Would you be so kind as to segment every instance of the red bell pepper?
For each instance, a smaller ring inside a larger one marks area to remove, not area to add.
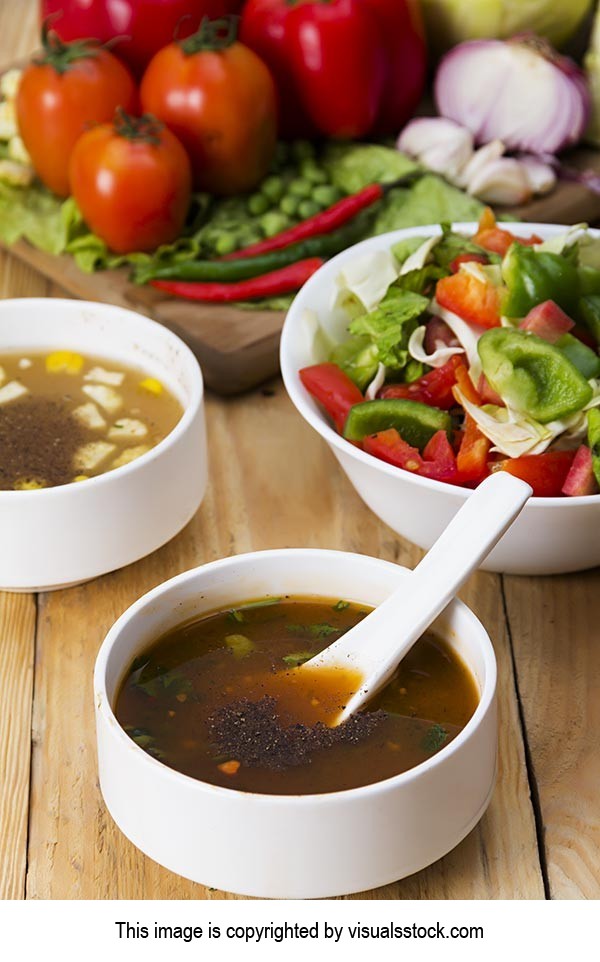
[[[404,398],[416,401],[446,410],[452,409],[456,403],[451,389],[456,383],[456,369],[461,362],[455,356],[442,366],[431,371],[415,381],[407,384],[394,384],[386,386],[378,393],[380,398]]]
[[[199,28],[202,18],[206,16],[212,19],[239,12],[242,0],[40,0],[40,15],[42,22],[51,17],[51,27],[63,41],[94,38],[104,43],[119,38],[113,52],[128,63],[138,76],[156,52],[171,42],[176,34],[181,38],[191,35]]]
[[[481,432],[473,418],[466,414],[464,432],[456,459],[457,468],[462,482],[466,484],[480,482],[489,474],[488,461],[488,456],[491,444],[488,438]]]
[[[359,138],[371,133],[396,134],[412,113],[423,92],[426,68],[425,45],[421,22],[413,0],[248,0],[242,14],[241,39],[267,63],[275,77],[280,97],[280,118],[282,135],[289,137],[318,133],[333,137]]]
[[[597,494],[599,489],[593,468],[593,457],[590,448],[582,444],[576,453],[562,488],[562,494],[569,496],[579,496]]]
[[[568,315],[552,300],[547,300],[533,307],[520,324],[520,328],[531,332],[552,344],[559,340],[564,334],[572,330],[574,323]]]
[[[422,456],[417,448],[413,447],[403,440],[396,429],[389,429],[364,438],[363,445],[365,451],[381,460],[415,474],[432,479],[449,483],[458,483],[458,476],[455,457],[445,431],[436,432],[425,447]]]
[[[436,286],[436,300],[441,306],[454,313],[466,321],[487,328],[500,326],[500,313],[501,289],[488,282],[481,280],[472,274],[464,272],[460,272],[440,279]]]
[[[560,496],[574,460],[575,451],[554,451],[535,455],[523,455],[517,458],[503,460],[492,466],[492,471],[501,470],[506,471],[526,482],[532,487],[534,496],[541,497],[555,497]]]
[[[299,373],[300,378],[304,386],[315,399],[322,405],[333,420],[338,430],[342,433],[350,408],[354,405],[364,401],[364,397],[358,388],[339,366],[333,363],[327,362],[302,369]]]

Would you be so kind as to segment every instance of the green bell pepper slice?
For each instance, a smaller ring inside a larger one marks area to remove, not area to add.
[[[394,427],[406,443],[422,450],[434,434],[443,429],[450,439],[452,430],[451,416],[445,411],[412,400],[391,398],[368,401],[354,405],[349,412],[344,429],[344,435],[348,440],[359,441],[365,437]]]
[[[567,332],[555,342],[555,346],[561,350],[571,362],[580,372],[586,380],[593,378],[597,378],[600,374],[600,358],[598,354],[571,334]]]
[[[587,412],[588,432],[588,443],[592,453],[592,464],[595,477],[600,485],[600,410],[593,408]]]
[[[578,268],[577,272],[579,281],[580,291],[581,295],[600,295],[600,270],[591,266],[583,265]]]
[[[502,313],[511,318],[523,318],[535,306],[547,300],[554,300],[571,318],[576,314],[580,290],[580,280],[577,267],[564,256],[545,251],[536,251],[532,248],[514,243],[509,249],[502,263],[502,274],[507,290],[502,306]]]
[[[583,375],[559,348],[531,333],[520,330],[505,328],[493,328],[484,333],[478,343],[478,350],[485,376],[490,384],[500,395],[507,404],[541,423],[563,418],[582,409],[592,397],[592,389]]]
[[[579,305],[579,312],[583,322],[599,345],[600,343],[600,295],[587,295],[581,298]]]

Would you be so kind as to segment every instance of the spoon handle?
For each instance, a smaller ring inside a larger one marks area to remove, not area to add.
[[[364,684],[348,702],[339,721],[353,713],[388,680],[406,653],[449,603],[462,585],[496,544],[519,513],[533,492],[529,485],[505,472],[498,472],[482,482],[468,499],[436,542],[413,571],[400,578],[398,588],[362,622],[308,663],[312,667],[333,665],[358,668],[363,674]]]

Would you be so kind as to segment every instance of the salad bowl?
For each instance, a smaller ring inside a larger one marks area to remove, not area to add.
[[[432,545],[470,494],[471,489],[413,474],[368,454],[337,433],[326,415],[302,384],[298,372],[305,367],[327,361],[332,338],[342,340],[348,319],[341,323],[334,307],[337,295],[336,282],[341,270],[359,256],[375,251],[388,252],[397,242],[416,237],[429,238],[442,232],[438,225],[399,230],[368,239],[331,259],[302,288],[290,308],[283,328],[280,359],[283,378],[290,399],[307,423],[324,439],[357,492],[370,509],[397,534],[426,549]],[[489,571],[514,574],[539,575],[570,572],[600,565],[600,494],[570,497],[532,497],[513,526],[488,557],[482,568]],[[546,240],[565,232],[565,226],[533,223],[503,223],[501,227],[524,237],[534,234]],[[475,223],[460,223],[453,226],[455,231],[472,236],[478,228]],[[316,322],[325,326],[327,338]]]

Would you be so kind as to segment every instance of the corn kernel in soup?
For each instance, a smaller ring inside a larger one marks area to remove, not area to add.
[[[162,383],[145,372],[104,358],[88,357],[67,349],[47,353],[8,354],[0,356],[0,490],[34,490],[85,480],[130,463],[158,444],[175,427],[183,412],[180,403]]]

